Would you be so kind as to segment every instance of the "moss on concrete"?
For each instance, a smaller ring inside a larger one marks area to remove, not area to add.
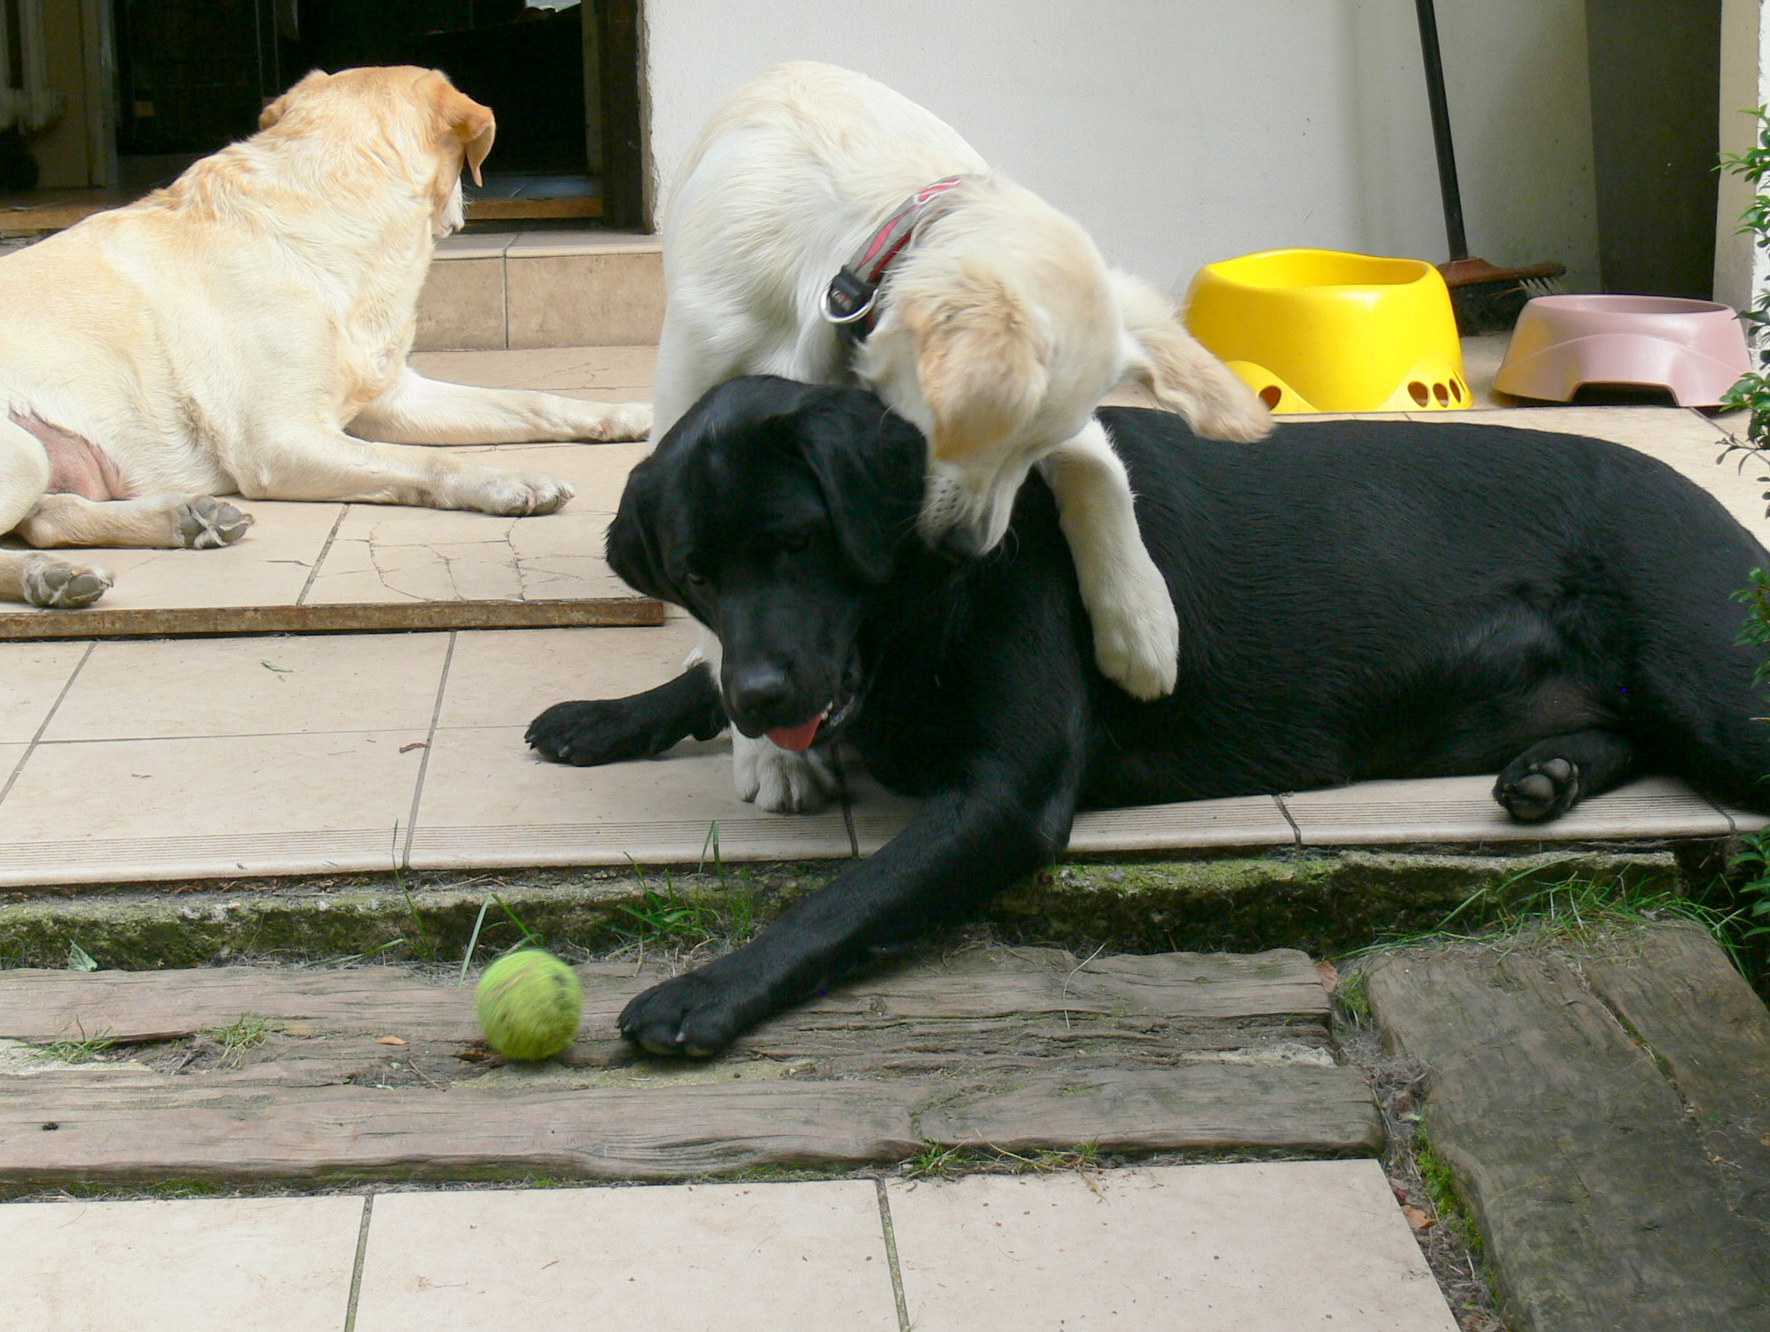
[[[1549,883],[1581,876],[1600,878],[1631,890],[1679,891],[1682,881],[1676,860],[1668,852],[1588,852],[1506,856],[1356,851],[1329,855],[1175,862],[1065,865],[1004,896],[991,910],[991,918],[1013,932],[1074,946],[1100,946],[1126,951],[1213,950],[1245,952],[1285,945],[1320,955],[1339,954],[1386,939],[1436,928],[1448,914],[1479,894],[1480,904],[1461,913],[1458,924],[1471,929]]]
[[[724,945],[827,881],[841,865],[729,867],[723,874],[544,871],[487,876],[434,874],[323,880],[265,880],[12,895],[0,909],[0,965],[65,966],[74,942],[106,968],[133,969],[206,965],[246,957],[324,960],[372,955],[458,963],[489,899],[479,942],[496,951],[521,939],[515,919],[551,947],[595,952],[639,939]],[[1327,855],[1064,864],[998,898],[987,918],[1009,938],[1055,943],[1076,949],[1250,951],[1287,945],[1327,956],[1435,925],[1477,892],[1492,907],[1573,875],[1601,876],[1631,887],[1678,891],[1684,879],[1671,852],[1590,852],[1511,856],[1351,852]],[[1479,911],[1458,916],[1464,928],[1481,924]]]

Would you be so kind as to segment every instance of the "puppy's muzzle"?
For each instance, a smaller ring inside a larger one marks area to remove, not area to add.
[[[921,537],[934,550],[954,558],[974,560],[993,550],[1005,534],[1012,511],[1013,486],[998,495],[994,489],[979,495],[969,491],[937,469],[929,476],[918,526]]]

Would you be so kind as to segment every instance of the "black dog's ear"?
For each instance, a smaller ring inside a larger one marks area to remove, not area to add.
[[[656,456],[641,461],[630,474],[605,540],[605,552],[609,565],[620,578],[642,594],[678,604],[682,601],[665,568],[657,546],[653,526],[658,514],[655,493],[659,485]]]
[[[803,451],[819,484],[845,554],[867,581],[882,584],[890,578],[898,546],[913,534],[925,491],[928,445],[916,426],[889,410],[875,394],[855,389],[836,389],[797,416],[795,425]]]

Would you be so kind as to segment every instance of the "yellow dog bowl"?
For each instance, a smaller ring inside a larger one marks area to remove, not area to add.
[[[1448,289],[1440,272],[1425,261],[1308,249],[1285,249],[1259,253],[1207,265],[1196,275],[1188,294],[1187,323],[1200,342],[1228,364],[1275,413],[1457,410],[1473,405]]]

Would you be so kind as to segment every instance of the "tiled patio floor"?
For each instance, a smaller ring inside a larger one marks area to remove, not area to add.
[[[665,760],[585,770],[540,763],[522,745],[522,729],[541,708],[565,698],[617,696],[651,687],[677,671],[694,633],[675,613],[663,627],[0,643],[0,884],[15,886],[316,872],[698,861],[713,841],[729,860],[837,857],[874,850],[901,827],[909,806],[862,779],[852,789],[853,842],[840,810],[796,818],[768,815],[734,797],[724,742],[683,746]],[[241,604],[240,598],[429,599],[601,596],[624,591],[600,558],[602,532],[640,445],[546,445],[477,450],[570,475],[580,494],[564,513],[526,521],[375,506],[253,505],[261,521],[247,540],[224,551],[119,553],[116,604]],[[1076,852],[1352,844],[1537,842],[1543,831],[1509,823],[1488,797],[1486,778],[1456,778],[1091,813],[1077,822]],[[1600,434],[1658,456],[1707,487],[1762,538],[1770,539],[1756,469],[1720,462],[1725,430],[1702,413],[1666,407],[1529,408],[1464,412],[1460,418]],[[642,399],[650,390],[650,347],[422,354],[416,364],[438,378]],[[1551,830],[1557,840],[1717,835],[1762,821],[1717,808],[1673,781],[1648,780],[1586,804]],[[1479,387],[1490,379],[1498,353],[1492,340],[1470,345],[1471,375]]]
[[[402,1193],[356,1196],[102,1203],[73,1201],[0,1206],[0,1271],[11,1328],[73,1332],[102,1328],[392,1332],[523,1327],[528,1332],[574,1329],[813,1329],[999,1332],[1028,1327],[1125,1332],[1285,1332],[1322,1325],[1372,1332],[1454,1332],[1455,1325],[1375,1161],[1326,1161],[1174,1167],[1076,1174],[905,1181]]]

